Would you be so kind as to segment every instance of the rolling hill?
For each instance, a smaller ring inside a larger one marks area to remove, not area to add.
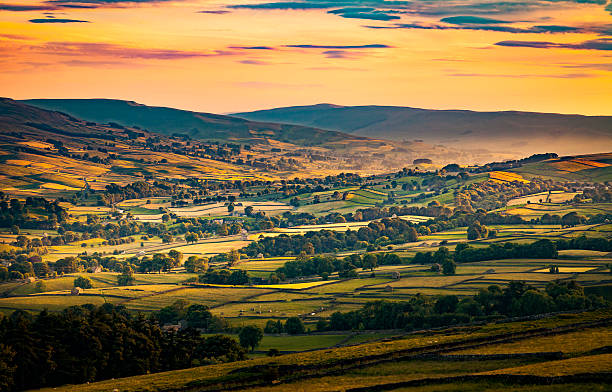
[[[163,107],[146,106],[132,101],[105,99],[35,99],[22,101],[26,104],[49,110],[58,111],[89,121],[104,123],[114,122],[126,126],[133,126],[166,135],[180,134],[187,135],[193,139],[222,141],[261,142],[267,139],[303,146],[329,146],[337,143],[348,144],[352,143],[369,144],[371,140],[362,136],[349,135],[335,131],[323,130],[305,126],[264,122],[255,122],[229,116],[195,112]]]
[[[546,152],[556,152],[561,155],[571,155],[610,151],[612,147],[612,116],[588,116],[510,111],[498,112],[479,112],[464,110],[433,110],[404,107],[382,106],[343,106],[327,104],[289,107],[234,114],[235,116],[255,121],[269,121],[296,124],[349,133],[374,138],[394,140],[422,140],[428,143],[438,143],[449,147],[466,148],[484,148],[494,151],[506,150],[520,152],[524,155]]]

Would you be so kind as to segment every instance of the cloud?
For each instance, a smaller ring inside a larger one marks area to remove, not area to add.
[[[579,69],[591,69],[607,71],[612,71],[612,63],[583,63],[581,64],[561,64],[560,66],[564,68]]]
[[[329,51],[324,51],[323,54],[328,58],[341,59],[350,58],[354,55],[350,52],[342,50],[327,50]]]
[[[338,50],[347,49],[366,49],[389,48],[393,48],[387,45],[381,44],[352,45],[319,45],[301,44],[298,45],[284,45],[284,47],[292,48],[315,49],[340,49]]]
[[[257,60],[242,60],[238,62],[243,64],[250,65],[269,65],[269,63],[263,61]]]
[[[198,13],[209,14],[227,14],[231,12],[227,10],[201,10],[203,11],[198,11]]]
[[[100,43],[72,42],[49,42],[39,46],[31,46],[30,49],[42,53],[54,55],[67,56],[104,57],[126,59],[167,60],[174,60],[205,57],[228,56],[235,55],[238,53],[227,51],[217,50],[210,52],[187,51],[167,49],[145,48],[135,48],[112,44]]]
[[[322,9],[333,8],[338,6],[338,4],[332,3],[318,3],[296,2],[274,2],[272,3],[246,4],[230,5],[227,7],[232,8],[259,9],[294,10],[317,9]]]
[[[90,21],[73,19],[67,19],[51,17],[47,17],[49,18],[34,19],[30,19],[29,22],[38,24],[51,23],[58,23],[62,24],[69,23],[91,23]]]
[[[597,50],[608,51],[612,50],[612,38],[604,38],[600,39],[596,39],[574,44],[568,43],[556,43],[544,41],[502,41],[494,44],[498,46],[511,47],[524,47],[528,48],[551,49],[560,48],[565,49],[588,50]]]
[[[78,4],[76,5],[85,4],[94,4],[105,5],[109,4],[132,3],[152,3],[172,1],[174,0],[48,0],[47,3],[66,4]]]
[[[22,35],[10,34],[0,34],[0,38],[8,39],[13,40],[30,40],[33,38],[26,36]]]
[[[268,46],[231,46],[228,48],[232,49],[245,50],[276,50],[276,48]]]
[[[453,24],[461,25],[466,24],[493,24],[512,23],[508,21],[500,20],[489,18],[473,16],[454,16],[452,17],[447,17],[440,20],[442,22]]]
[[[374,8],[370,7],[347,7],[328,11],[328,13],[338,15],[344,18],[362,19],[371,20],[377,20],[386,21],[391,20],[400,19],[400,17],[392,14],[400,12],[395,10],[378,10]]]
[[[379,11],[373,12],[362,12],[346,13],[340,14],[341,17],[346,18],[358,19],[373,20],[387,21],[391,20],[400,19],[399,16]]]
[[[525,33],[529,34],[548,33],[588,32],[597,32],[597,29],[588,29],[566,26],[548,25],[550,26],[533,26],[526,28],[521,28],[509,26],[487,25],[446,25],[434,23],[435,24],[413,23],[397,23],[390,26],[363,26],[372,29],[413,29],[436,30],[465,30],[488,31],[515,33]]]
[[[8,4],[0,3],[0,10],[7,11],[12,11],[16,12],[25,11],[44,11],[57,10],[59,7],[52,5],[22,5]]]
[[[566,79],[583,78],[592,77],[596,75],[584,73],[553,74],[492,74],[470,73],[452,73],[447,76],[460,77],[482,77],[505,78],[561,78]]]

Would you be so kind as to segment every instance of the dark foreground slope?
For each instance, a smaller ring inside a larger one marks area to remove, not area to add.
[[[54,391],[206,391],[239,390],[301,391],[378,391],[389,390],[416,391],[503,390],[522,391],[609,390],[612,377],[612,355],[605,342],[592,342],[593,333],[601,334],[610,329],[612,313],[608,310],[594,312],[562,315],[535,320],[437,330],[411,334],[396,340],[386,340],[374,343],[214,365],[88,384],[53,388]],[[559,343],[551,346],[550,341]]]
[[[312,127],[274,123],[255,122],[229,116],[195,112],[163,107],[155,107],[143,105],[132,101],[105,99],[33,99],[22,102],[45,109],[60,111],[85,120],[100,123],[114,122],[126,126],[134,126],[167,135],[180,134],[187,135],[194,139],[209,140],[257,142],[268,138],[274,140],[304,146],[324,146],[335,143],[368,142],[368,138],[344,134],[340,132],[317,129]]]
[[[546,151],[553,151],[563,155],[582,154],[608,151],[612,146],[612,116],[586,116],[510,111],[498,112],[478,112],[463,110],[433,110],[404,107],[382,106],[342,106],[326,104],[290,107],[234,114],[236,116],[255,121],[272,121],[296,124],[350,133],[363,136],[393,140],[408,140],[421,139],[429,143],[438,143],[460,147],[480,147],[493,150],[508,149],[522,152],[526,155]]]

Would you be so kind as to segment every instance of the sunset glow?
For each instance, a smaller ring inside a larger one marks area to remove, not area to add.
[[[247,0],[213,1],[196,0],[174,1],[69,0],[63,1],[16,1],[0,4],[0,75],[1,95],[17,99],[36,98],[121,98],[148,104],[219,113],[324,102],[348,105],[369,104],[483,110],[520,110],[588,114],[612,114],[612,5],[604,1],[580,2],[564,1],[554,2],[529,0],[520,4],[474,0],[437,2],[416,0],[411,2],[309,0],[265,3]]]

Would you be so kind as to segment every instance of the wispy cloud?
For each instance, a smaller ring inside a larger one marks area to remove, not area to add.
[[[232,49],[245,50],[276,50],[276,48],[269,46],[231,46],[228,48]]]
[[[57,23],[61,24],[70,23],[91,23],[90,21],[73,19],[57,18],[51,17],[47,17],[49,18],[31,19],[30,18],[29,22],[38,24],[51,23]]]
[[[502,41],[494,44],[498,46],[511,47],[537,48],[542,49],[553,49],[557,48],[583,50],[595,50],[608,51],[612,50],[612,38],[603,38],[601,39],[591,40],[580,43],[558,43],[543,41]]]
[[[560,78],[565,79],[586,78],[596,76],[596,75],[585,73],[577,73],[555,74],[494,74],[472,73],[451,73],[447,76],[460,77],[469,77],[492,78]]]
[[[32,11],[45,11],[56,10],[59,8],[54,5],[30,5],[12,4],[0,3],[0,10],[5,11],[23,12]]]
[[[487,24],[467,25],[463,24],[453,25],[439,24],[435,23],[431,24],[419,23],[397,23],[390,26],[363,26],[372,29],[410,29],[433,30],[465,30],[488,31],[515,33],[526,33],[530,34],[547,33],[589,32],[597,32],[593,30],[591,31],[575,27],[552,25],[540,25],[523,28],[508,26],[491,25]]]
[[[201,10],[203,11],[198,11],[198,13],[207,14],[217,14],[219,15],[223,14],[227,14],[231,12],[227,10]]]
[[[339,50],[346,49],[373,49],[386,48],[390,48],[392,47],[384,44],[376,44],[354,45],[323,45],[301,44],[296,44],[294,45],[284,45],[284,47],[291,48],[314,49],[341,49]]]
[[[267,62],[258,60],[246,59],[248,60],[243,60],[239,61],[239,63],[249,65],[270,65]]]
[[[50,42],[37,46],[29,46],[30,50],[42,53],[63,56],[105,57],[109,58],[132,59],[163,60],[172,60],[204,57],[227,56],[235,55],[238,53],[221,50],[216,50],[208,52],[176,50],[170,49],[146,48],[136,48],[113,44],[103,43],[71,42]]]

